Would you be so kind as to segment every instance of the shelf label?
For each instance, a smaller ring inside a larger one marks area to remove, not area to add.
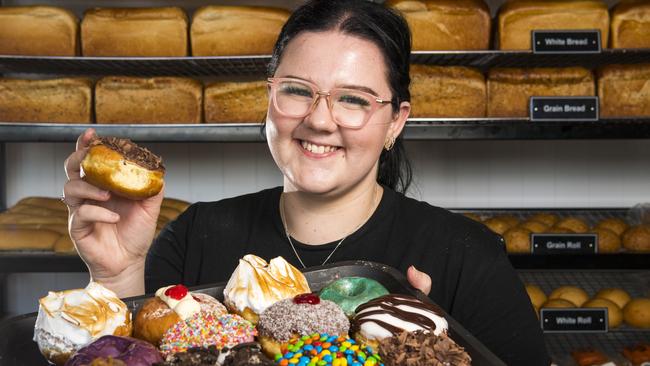
[[[542,328],[544,332],[551,333],[599,333],[608,331],[608,308],[584,308],[570,309],[548,308],[542,308],[540,318]]]
[[[530,117],[531,121],[597,121],[599,116],[598,105],[598,97],[594,96],[590,97],[530,97]]]
[[[533,30],[531,34],[532,38],[533,53],[549,53],[553,54],[564,53],[601,53],[601,39],[600,30]]]
[[[533,233],[531,236],[531,246],[532,254],[542,255],[555,254],[596,254],[598,246],[598,234],[537,234]]]

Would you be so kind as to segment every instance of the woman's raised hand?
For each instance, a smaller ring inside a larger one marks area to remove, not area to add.
[[[75,151],[65,160],[65,169],[68,180],[64,186],[64,201],[68,207],[69,215],[69,233],[79,254],[88,267],[92,279],[103,284],[121,296],[132,296],[144,293],[144,261],[155,234],[157,219],[163,197],[164,189],[157,195],[141,201],[129,200],[110,193],[94,186],[81,179],[80,165],[88,150],[89,145],[95,134],[94,129],[88,129],[78,138]]]

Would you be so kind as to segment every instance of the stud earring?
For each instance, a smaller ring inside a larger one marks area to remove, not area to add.
[[[393,147],[395,143],[396,139],[394,136],[391,136],[385,141],[384,148],[386,151],[390,151]]]

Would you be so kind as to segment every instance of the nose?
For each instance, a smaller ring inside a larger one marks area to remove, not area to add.
[[[306,116],[303,121],[306,125],[315,130],[319,130],[328,132],[332,132],[336,130],[337,126],[333,119],[332,114],[329,107],[328,98],[325,94],[320,94],[319,92],[319,96],[315,103],[316,103],[312,109],[311,113]]]

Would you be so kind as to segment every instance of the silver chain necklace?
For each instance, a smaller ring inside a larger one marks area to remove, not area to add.
[[[284,208],[284,197],[285,196],[281,195],[280,200],[280,209],[281,219],[286,236],[289,243],[296,257],[302,266],[303,268],[307,268],[298,253],[291,239],[291,236],[286,223]],[[374,211],[375,210],[371,210],[370,214],[366,220],[362,221],[362,223],[353,230],[352,230],[350,234],[345,235],[337,244],[334,248],[321,264],[321,266],[326,264],[347,237],[358,230],[367,221]],[[373,209],[376,199],[376,192],[373,201]]]

